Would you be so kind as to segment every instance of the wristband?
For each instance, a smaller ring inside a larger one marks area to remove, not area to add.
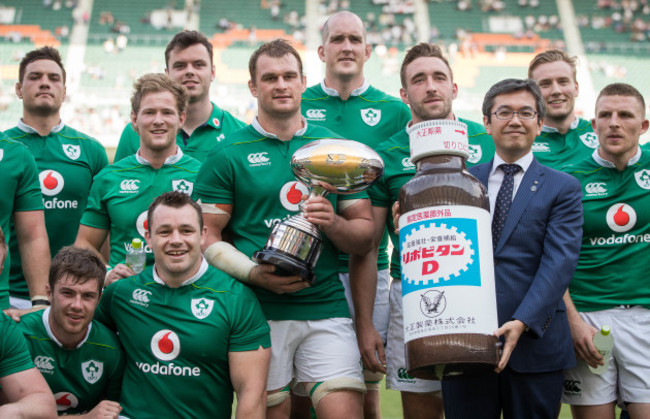
[[[50,306],[50,301],[46,299],[40,298],[35,298],[31,300],[32,306],[32,307],[41,306]]]
[[[212,265],[242,282],[249,282],[250,271],[258,265],[244,254],[229,243],[222,241],[218,241],[209,246],[204,253],[205,259]]]

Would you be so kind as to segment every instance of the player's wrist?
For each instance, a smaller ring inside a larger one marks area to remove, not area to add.
[[[247,256],[230,244],[224,241],[217,241],[209,246],[204,253],[205,259],[213,266],[230,275],[241,282],[251,282],[252,272],[258,265]]]
[[[50,306],[50,302],[48,297],[45,295],[35,295],[30,298],[32,306],[32,308],[43,307],[45,307]]]

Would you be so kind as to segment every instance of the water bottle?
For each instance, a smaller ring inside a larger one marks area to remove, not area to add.
[[[600,375],[604,373],[607,369],[609,364],[609,360],[612,350],[614,342],[610,327],[607,325],[603,325],[598,333],[594,334],[593,342],[595,346],[598,351],[603,357],[604,365],[599,365],[595,368],[588,366],[592,373]]]
[[[143,243],[141,239],[137,238],[132,238],[131,248],[127,251],[126,260],[126,264],[136,275],[143,271],[146,263],[146,254],[143,247]]]

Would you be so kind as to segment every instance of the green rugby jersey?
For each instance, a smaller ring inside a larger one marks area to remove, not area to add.
[[[229,112],[218,107],[216,104],[212,103],[213,109],[209,119],[203,124],[197,127],[189,137],[181,128],[176,137],[176,143],[182,149],[184,153],[202,162],[206,157],[208,152],[215,146],[225,138],[225,136],[246,126],[246,124],[235,117]],[[140,139],[138,134],[134,130],[130,123],[124,127],[115,155],[114,162],[118,162],[120,160],[136,153],[140,146]]]
[[[73,349],[65,349],[52,333],[49,318],[51,308],[32,313],[22,316],[19,326],[27,342],[31,356],[37,368],[46,380],[55,398],[58,414],[81,414],[91,410],[104,399],[119,401],[122,380],[125,364],[123,351],[116,335],[105,326],[95,320],[90,324],[87,336]]]
[[[302,96],[301,111],[304,117],[309,121],[330,129],[344,138],[360,142],[369,146],[374,149],[381,143],[400,130],[404,128],[411,118],[409,107],[399,99],[389,95],[369,85],[367,81],[360,87],[354,90],[347,100],[342,100],[336,90],[326,87],[324,80],[321,83],[308,88]],[[385,231],[380,244],[378,260],[378,270],[388,269],[388,236]],[[349,258],[348,254],[341,254],[339,259],[340,267],[340,272],[348,272]]]
[[[576,272],[570,284],[570,293],[578,311],[592,311],[608,309],[623,304],[640,305],[650,309],[650,283],[647,279],[645,261],[650,251],[650,160],[650,151],[640,150],[629,162],[625,170],[619,171],[610,163],[600,158],[594,150],[593,155],[579,163],[565,167],[564,171],[576,177],[582,185],[584,218],[582,246]]]
[[[246,286],[207,264],[205,259],[196,275],[177,288],[167,287],[154,271],[156,266],[147,268],[139,275],[117,281],[106,288],[95,317],[112,329],[118,331],[127,359],[120,402],[123,407],[122,416],[136,418],[144,417],[161,418],[177,417],[216,418],[230,419],[233,396],[228,357],[229,352],[256,351],[259,347],[270,348],[269,327],[253,294]]]
[[[379,146],[377,151],[384,161],[385,168],[383,177],[368,190],[373,206],[382,207],[388,210],[386,224],[392,243],[399,243],[399,236],[395,234],[391,211],[392,205],[398,200],[400,188],[416,174],[416,167],[410,160],[409,136],[404,128]],[[494,156],[494,144],[490,136],[486,132],[483,125],[460,118],[457,120],[464,123],[468,126],[468,136],[471,150],[473,143],[476,147],[469,158],[474,157],[475,163],[466,162],[467,167],[475,164],[489,162]],[[401,279],[399,248],[394,246],[390,264],[391,277],[395,279]]]
[[[583,160],[592,154],[593,150],[598,148],[599,144],[597,135],[592,130],[591,122],[583,119],[576,119],[571,125],[569,131],[565,134],[561,134],[554,128],[543,125],[541,134],[535,138],[532,148],[535,157],[540,163],[560,171],[565,166],[577,163]]]
[[[140,238],[144,241],[148,207],[155,198],[167,191],[177,190],[191,194],[196,176],[201,164],[191,156],[185,156],[179,147],[176,154],[168,158],[160,169],[155,169],[137,153],[105,168],[95,177],[86,209],[83,214],[80,224],[110,231],[110,266],[125,262],[125,257],[133,238]],[[146,244],[147,265],[153,263],[153,253]]]
[[[307,143],[324,138],[341,138],[330,130],[305,122],[305,127],[296,133],[290,141],[282,141],[272,134],[264,131],[256,119],[251,126],[234,134],[222,148],[213,150],[203,164],[194,189],[195,197],[207,203],[233,204],[233,212],[227,228],[237,249],[250,257],[264,247],[274,225],[283,220],[298,213],[301,195],[309,190],[296,180],[290,168],[291,157],[296,150]],[[279,295],[265,289],[253,287],[268,320],[314,320],[350,316],[342,284],[338,277],[338,250],[325,235],[321,234],[323,239],[322,252],[315,268],[316,281],[314,285],[296,293]],[[337,201],[341,199],[368,198],[364,192],[350,195],[327,195],[335,210]]]
[[[12,257],[19,258],[19,251],[12,252],[9,243],[11,235],[11,227],[13,223],[13,214],[17,211],[28,211],[43,210],[43,200],[39,183],[38,170],[34,158],[27,147],[22,143],[12,140],[0,132],[0,174],[0,190],[3,196],[0,200],[0,227],[4,233],[8,248],[7,256],[4,262],[4,268],[0,276],[0,309],[9,308],[9,276]]]
[[[17,126],[4,132],[9,137],[26,145],[35,159],[39,173],[40,186],[45,210],[45,220],[52,258],[63,247],[74,243],[81,217],[86,206],[93,178],[103,168],[109,163],[104,147],[96,140],[61,123],[54,127],[48,135],[42,136],[34,129],[20,120]],[[29,299],[29,293],[23,274],[21,261],[19,256],[17,239],[12,227],[10,242],[12,254],[17,256],[12,259],[10,271],[10,294],[15,297]]]
[[[34,364],[31,357],[26,343],[18,326],[13,319],[5,315],[0,315],[0,377],[4,377],[33,368]]]

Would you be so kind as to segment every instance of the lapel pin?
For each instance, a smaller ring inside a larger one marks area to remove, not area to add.
[[[534,186],[531,186],[530,190],[533,192],[537,190],[537,186],[533,185]]]

